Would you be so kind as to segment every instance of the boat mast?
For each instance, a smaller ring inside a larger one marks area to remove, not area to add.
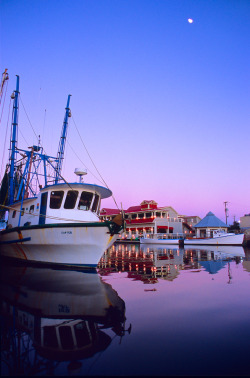
[[[61,137],[60,139],[57,157],[58,160],[56,168],[55,183],[56,185],[60,179],[61,174],[62,166],[64,155],[65,145],[67,133],[68,123],[68,118],[71,117],[71,113],[69,107],[70,99],[71,95],[68,95],[67,105],[66,106],[65,111],[66,109],[65,116],[62,131]]]
[[[1,103],[3,92],[3,90],[5,83],[9,78],[9,76],[7,72],[7,69],[5,69],[4,73],[2,75],[2,79],[0,87],[0,105]]]
[[[15,185],[14,181],[15,167],[16,154],[17,138],[18,116],[18,107],[19,85],[19,76],[17,75],[16,85],[16,89],[12,95],[11,97],[14,99],[13,109],[12,124],[11,142],[10,165],[10,172],[9,177],[10,181],[9,194],[9,204],[13,204],[14,200]]]

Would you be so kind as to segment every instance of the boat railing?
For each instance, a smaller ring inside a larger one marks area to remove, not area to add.
[[[164,240],[175,239],[182,239],[184,238],[184,234],[182,233],[173,233],[169,234],[158,233],[154,234],[147,234],[143,236],[152,239]]]

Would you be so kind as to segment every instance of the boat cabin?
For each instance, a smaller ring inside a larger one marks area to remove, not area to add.
[[[210,211],[201,221],[197,223],[194,227],[196,231],[196,237],[199,238],[210,238],[218,235],[218,232],[223,232],[223,233],[227,232],[228,228],[228,225],[227,225],[222,221],[218,218]]]
[[[87,222],[99,221],[99,216],[101,199],[106,198],[112,195],[112,192],[107,188],[92,184],[80,183],[71,183],[69,184],[61,184],[53,185],[43,188],[37,197],[29,198],[17,202],[12,205],[12,210],[9,211],[8,224],[8,228],[20,226],[38,225],[60,223]]]

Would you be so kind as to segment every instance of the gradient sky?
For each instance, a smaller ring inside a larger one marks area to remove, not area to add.
[[[35,135],[41,135],[41,141],[47,153],[56,156],[68,93],[72,95],[70,107],[73,116],[70,120],[63,174],[68,181],[75,181],[74,169],[85,165],[89,170],[88,180],[99,184],[98,176],[83,146],[75,128],[76,124],[90,155],[113,193],[117,203],[125,209],[132,205],[137,205],[145,199],[153,199],[161,206],[171,206],[181,214],[205,216],[210,209],[225,222],[223,201],[229,201],[229,223],[250,211],[250,194],[249,154],[250,138],[249,124],[250,52],[249,46],[250,26],[250,0],[5,0],[1,0],[1,48],[0,65],[1,73],[7,68],[10,76],[1,127],[0,148],[0,161],[6,160],[8,155],[3,153],[10,94],[15,89],[16,75],[20,76],[19,148],[38,143]],[[112,198],[102,202],[103,207],[116,207]],[[192,18],[194,22],[188,24],[188,18]]]

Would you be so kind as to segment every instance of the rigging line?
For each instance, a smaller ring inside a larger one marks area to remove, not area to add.
[[[73,190],[73,188],[69,185],[71,184],[67,182],[67,181],[58,171],[53,165],[51,161],[49,159],[47,160],[52,167],[58,174],[62,180],[63,180],[66,185],[68,185],[71,190]]]
[[[8,85],[8,81],[7,80],[7,84],[4,97],[4,102],[3,103],[1,116],[0,121],[0,125],[1,123],[2,118],[4,107],[5,102],[7,91]],[[0,103],[1,105],[1,100]],[[2,100],[2,97],[1,98]]]
[[[32,125],[27,113],[23,103],[22,100],[21,95],[19,95],[19,97],[21,101],[21,103],[22,105],[28,120],[32,129],[34,133],[36,138],[37,138],[38,141],[39,139],[39,138],[36,133],[33,126]]]
[[[24,140],[27,145],[29,144],[23,134],[20,128],[18,129],[20,130],[18,130],[22,136]]]
[[[39,145],[39,137],[37,136],[35,131],[32,125],[27,113],[23,103],[22,100],[21,96],[20,95],[20,99],[25,112],[28,119],[31,127],[37,139]],[[60,178],[72,189],[69,183],[65,180],[63,176],[59,174]],[[49,160],[48,158],[48,161],[51,165],[55,171],[57,171],[56,169]],[[46,152],[44,148],[43,149],[46,155]],[[27,141],[26,143],[28,144]]]
[[[95,179],[99,181],[99,182],[103,184],[103,183],[99,178],[95,176],[93,172],[91,172],[83,162],[77,154],[67,139],[67,142],[71,149],[75,155],[83,165],[86,169],[88,169],[89,172],[93,175]]]
[[[7,135],[9,123],[10,111],[11,103],[11,99],[10,97],[9,109],[8,114],[8,118],[6,128],[5,136],[4,145],[2,159],[1,170],[0,175],[0,179],[2,176],[3,167],[4,161],[4,156],[6,145]]]
[[[23,103],[22,101],[21,94],[20,97],[21,103],[22,105],[24,110],[31,127],[34,133],[36,138],[37,138],[38,143],[39,145],[39,138],[36,133],[32,125],[25,108]],[[69,183],[59,174],[60,178],[72,189]],[[48,161],[55,170],[56,172],[56,170],[49,160],[48,158]],[[24,141],[25,140],[27,144],[28,144],[26,140],[25,139],[24,137]],[[45,153],[46,155],[46,153],[45,149],[43,149]],[[24,135],[21,132],[22,136]]]
[[[73,114],[72,116],[73,122],[77,131],[77,132],[84,147],[91,161],[97,172],[101,178],[103,182],[109,190],[109,188],[107,184],[100,173],[96,166],[87,149],[85,144],[84,143],[77,127],[74,119]]]
[[[103,182],[109,190],[110,190],[109,186],[107,184],[97,168],[92,159],[84,143],[77,127],[74,119],[73,115],[71,115],[72,117],[72,119],[78,134],[83,145],[91,161],[97,172],[101,178]],[[112,197],[117,207],[118,210],[119,208],[116,201],[114,196],[112,192]]]

